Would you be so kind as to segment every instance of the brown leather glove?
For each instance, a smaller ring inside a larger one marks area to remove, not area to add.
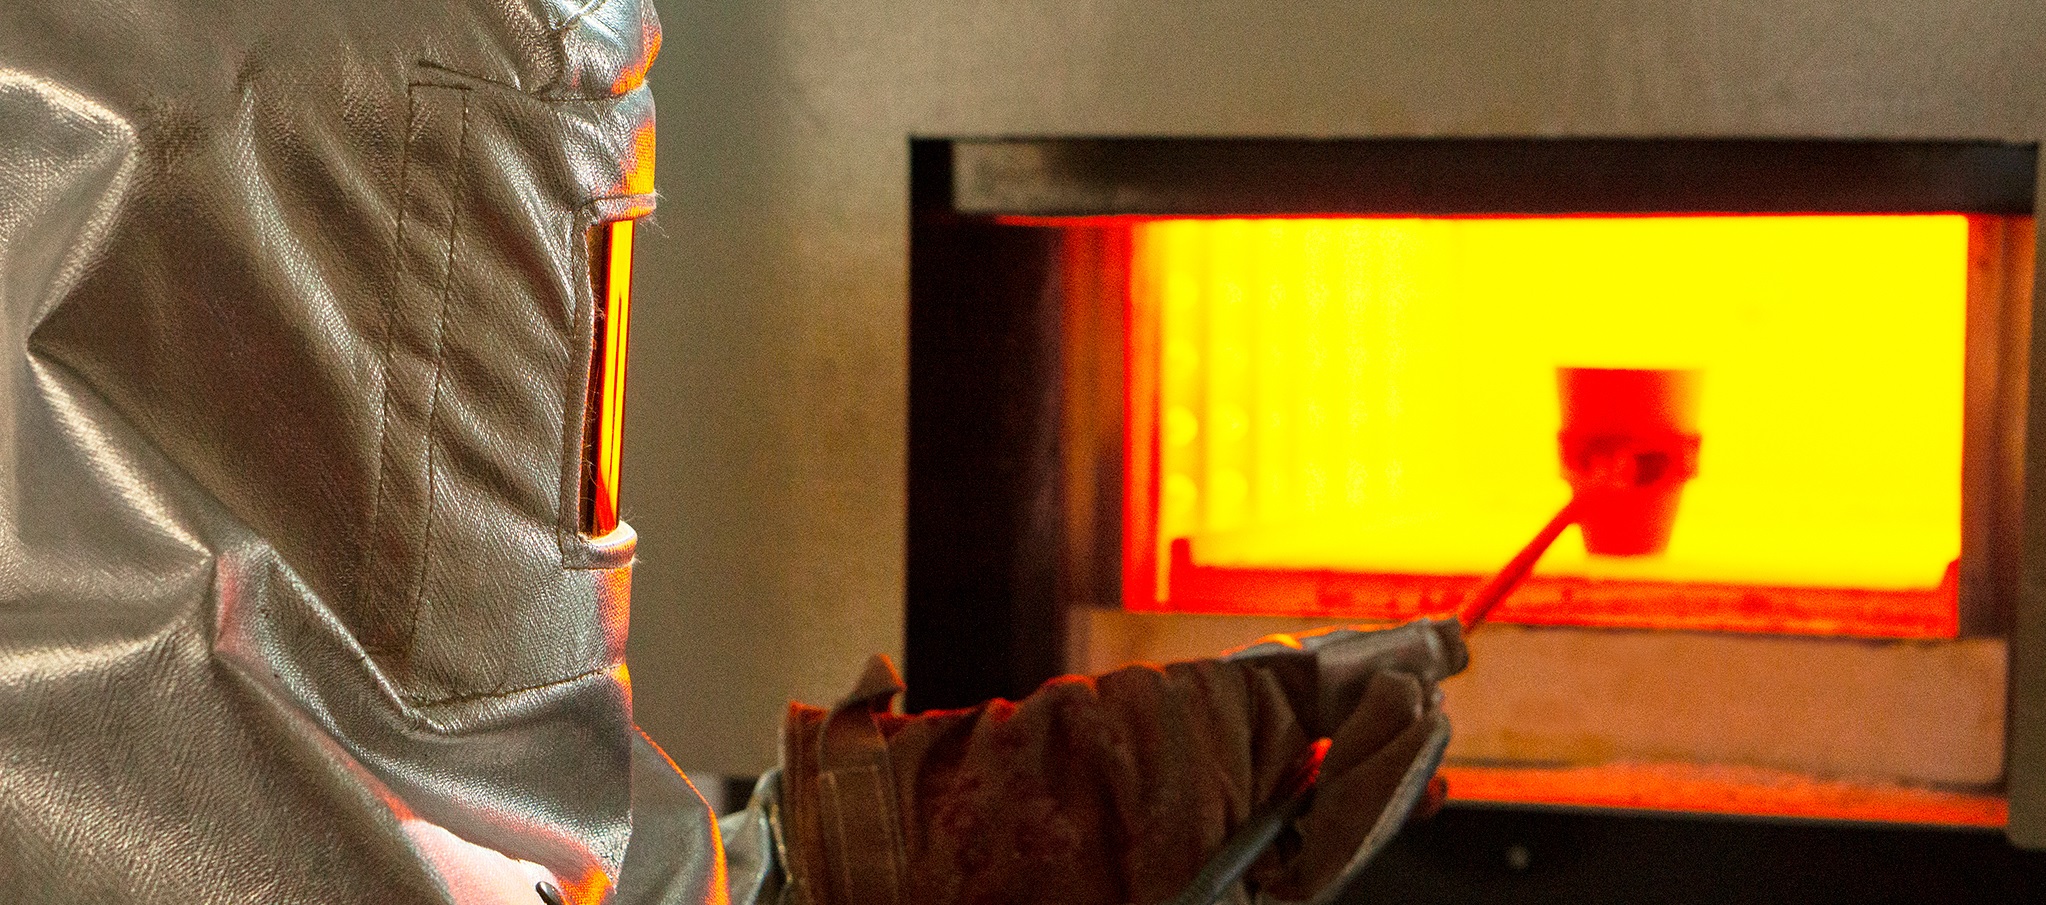
[[[1377,632],[1335,631],[1301,639],[1275,638],[1222,659],[1126,668],[1100,677],[1055,679],[1024,700],[904,717],[888,712],[902,685],[885,659],[877,657],[853,694],[831,712],[794,704],[785,725],[781,798],[782,837],[794,898],[817,905],[899,905],[903,903],[1156,903],[1176,896],[1227,835],[1285,789],[1320,735],[1333,735],[1315,800],[1291,835],[1253,869],[1250,879],[1268,898],[1307,899],[1369,855],[1418,799],[1448,737],[1434,683],[1461,669],[1467,657],[1454,624],[1421,622]]]

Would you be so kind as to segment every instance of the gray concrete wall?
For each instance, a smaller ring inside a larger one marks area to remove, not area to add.
[[[665,5],[666,46],[652,76],[660,106],[660,214],[639,255],[628,427],[626,514],[641,534],[631,660],[639,719],[686,769],[745,774],[770,765],[782,702],[833,700],[849,686],[868,651],[900,653],[906,378],[907,140],[910,136],[1265,135],[1300,136],[1762,136],[2040,139],[2046,125],[2046,5],[2022,0],[1446,0],[1391,2],[1045,0],[703,0]]]

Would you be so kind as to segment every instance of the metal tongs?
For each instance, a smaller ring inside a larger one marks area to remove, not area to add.
[[[1559,444],[1565,474],[1572,487],[1572,496],[1518,553],[1455,614],[1466,637],[1481,627],[1499,604],[1523,583],[1539,560],[1568,526],[1581,525],[1590,552],[1630,556],[1659,554],[1666,549],[1680,489],[1696,473],[1700,439],[1696,429],[1697,371],[1561,368],[1558,374],[1565,417]],[[1210,905],[1221,900],[1256,860],[1310,804],[1319,770],[1331,741],[1318,740],[1279,794],[1233,833],[1171,905]]]

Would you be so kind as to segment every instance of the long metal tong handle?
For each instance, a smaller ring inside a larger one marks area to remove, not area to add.
[[[1578,519],[1578,500],[1574,495],[1539,532],[1487,583],[1458,615],[1464,633],[1467,637],[1482,624],[1496,606],[1523,582],[1537,562],[1563,531]]]
[[[1170,905],[1212,905],[1220,900],[1292,821],[1305,811],[1321,764],[1330,744],[1330,739],[1321,739],[1314,744],[1308,754],[1289,776],[1287,784],[1274,799],[1254,814],[1227,839],[1221,849],[1211,856],[1180,895],[1171,900]]]

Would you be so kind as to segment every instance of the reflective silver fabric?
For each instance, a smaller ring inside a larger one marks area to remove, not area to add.
[[[576,532],[580,439],[593,313],[587,231],[652,209],[652,101],[640,80],[658,45],[658,21],[643,0],[61,0],[0,2],[0,635],[0,895],[19,902],[535,902],[542,882],[579,904],[616,899],[699,902],[724,895],[715,830],[699,798],[633,726],[623,652],[633,538],[629,527],[594,542]]]

